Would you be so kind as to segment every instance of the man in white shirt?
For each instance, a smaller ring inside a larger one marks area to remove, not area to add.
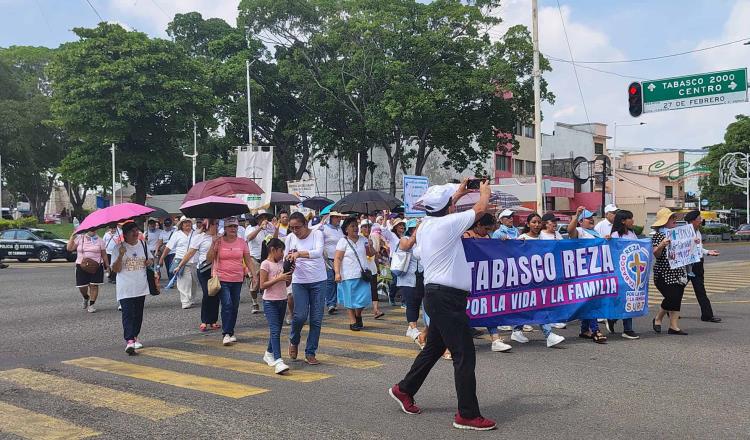
[[[594,229],[598,232],[600,236],[604,238],[608,238],[611,234],[614,220],[616,213],[618,209],[616,205],[612,204],[608,204],[604,209],[605,217],[602,221],[597,224]]]
[[[173,233],[178,229],[173,226],[172,218],[169,217],[164,220],[163,225],[163,229],[159,240],[157,243],[157,251],[161,250],[163,253],[163,248],[169,241],[172,237]],[[168,280],[172,278],[171,268],[175,253],[175,249],[170,249],[170,253],[164,257],[164,261],[168,276]]]
[[[430,321],[425,347],[418,355],[405,378],[389,390],[389,394],[398,401],[403,411],[409,414],[417,414],[422,411],[414,404],[413,397],[419,390],[431,369],[447,348],[451,352],[453,360],[455,387],[458,399],[458,412],[454,419],[453,426],[460,429],[487,430],[496,428],[495,422],[481,416],[477,399],[475,370],[476,356],[469,319],[466,313],[467,300],[471,287],[471,272],[468,265],[461,240],[463,233],[488,211],[491,191],[487,181],[480,183],[480,199],[471,210],[455,214],[455,203],[469,192],[467,185],[469,180],[465,179],[461,185],[449,184],[430,187],[420,200],[427,211],[428,216],[417,231],[415,254],[419,254],[424,270],[425,293],[424,305]]]
[[[322,231],[324,240],[324,251],[323,255],[326,267],[327,276],[326,295],[325,300],[328,313],[332,315],[336,313],[337,299],[337,285],[334,278],[335,275],[333,267],[333,263],[336,252],[336,247],[340,239],[344,237],[343,233],[340,226],[341,220],[345,215],[334,211],[329,214],[327,221],[321,221],[321,224],[315,225]]]
[[[247,228],[244,236],[248,244],[250,254],[255,263],[251,276],[250,291],[253,303],[252,310],[253,314],[259,313],[259,305],[257,301],[258,295],[261,291],[259,277],[259,273],[262,255],[263,244],[267,236],[272,235],[269,226],[270,214],[263,211],[257,214],[255,220],[256,224]]]
[[[149,252],[147,258],[152,259],[156,256],[156,252],[158,248],[158,243],[161,238],[161,230],[156,227],[156,220],[152,218],[148,220],[147,224],[147,228],[145,234],[147,244],[147,248]]]

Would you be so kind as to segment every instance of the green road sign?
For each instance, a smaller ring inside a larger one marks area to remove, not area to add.
[[[747,68],[737,69],[647,81],[642,81],[643,105],[643,113],[665,111],[704,106],[726,104],[748,101]]]

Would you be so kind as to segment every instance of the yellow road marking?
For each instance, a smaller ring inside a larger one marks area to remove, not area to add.
[[[4,432],[28,439],[43,440],[82,439],[95,436],[102,434],[101,433],[88,428],[73,424],[60,419],[37,413],[2,402],[0,402],[0,432]]]
[[[269,390],[237,383],[189,374],[156,368],[95,357],[88,357],[66,361],[62,363],[123,376],[204,392],[231,398],[240,398],[263,393]]]
[[[320,346],[325,347],[330,347],[338,349],[385,355],[408,358],[414,358],[417,353],[416,349],[408,349],[377,345],[373,345],[368,343],[359,343],[330,339],[320,338]],[[261,331],[250,331],[241,333],[244,335],[254,337],[261,337],[266,334]]]
[[[373,339],[403,343],[407,343],[411,342],[409,338],[405,336],[364,331],[354,332],[350,330],[330,327],[323,327],[321,330],[323,334],[332,334]],[[392,328],[391,326],[386,328]]]
[[[158,399],[150,398],[97,385],[85,383],[27,369],[15,369],[0,372],[0,378],[33,390],[48,393],[72,401],[96,407],[106,408],[123,413],[139,416],[156,421],[172,417],[192,411],[190,408],[172,404]]]
[[[149,356],[204,366],[226,369],[243,373],[263,376],[290,381],[307,383],[329,378],[333,376],[327,374],[295,370],[291,370],[283,375],[276,374],[273,369],[266,364],[257,363],[248,361],[204,354],[200,354],[183,351],[164,348],[149,348],[141,351],[141,353]]]
[[[349,368],[358,369],[367,369],[380,367],[384,364],[375,361],[338,356],[323,354],[316,354],[316,358],[323,363]],[[239,343],[226,347],[222,347],[222,349],[228,349],[233,351],[260,355],[264,354],[267,346],[263,345],[243,343]],[[198,339],[187,342],[193,344],[207,346],[220,346],[220,342],[207,339]]]

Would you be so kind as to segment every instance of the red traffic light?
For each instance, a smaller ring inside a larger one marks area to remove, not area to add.
[[[629,97],[628,95],[629,112],[631,116],[636,117],[640,116],[643,111],[643,100],[641,84],[638,82],[632,82],[628,87]]]
[[[629,94],[631,95],[635,95],[638,91],[636,87],[631,85],[629,88]]]

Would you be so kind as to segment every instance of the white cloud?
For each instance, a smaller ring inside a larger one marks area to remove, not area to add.
[[[130,19],[144,24],[149,28],[137,29],[157,36],[166,37],[166,27],[173,18],[175,14],[196,11],[201,13],[204,19],[211,18],[220,18],[235,27],[238,14],[238,1],[226,0],[109,0],[107,7],[118,19]]]

